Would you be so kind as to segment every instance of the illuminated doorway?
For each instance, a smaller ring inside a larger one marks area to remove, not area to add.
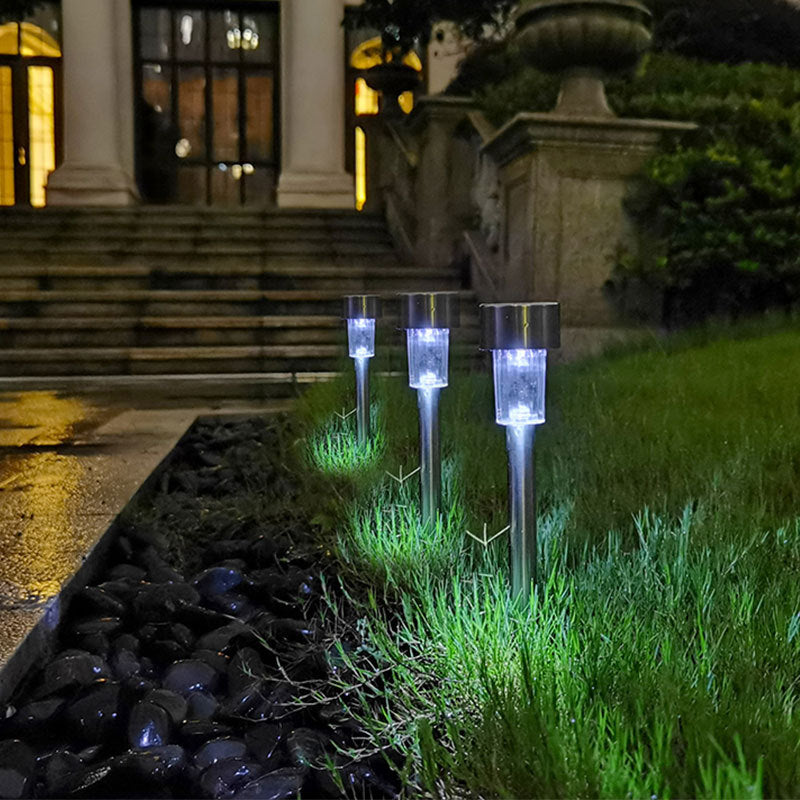
[[[350,57],[349,69],[350,81],[353,92],[350,115],[354,120],[351,126],[353,133],[353,167],[355,182],[356,207],[359,211],[364,209],[367,198],[366,130],[357,123],[360,117],[377,115],[379,111],[379,94],[368,86],[363,76],[365,70],[383,63],[383,51],[380,37],[374,37],[363,42],[354,49]],[[414,92],[406,92],[399,97],[399,105],[407,115],[414,107]],[[419,72],[422,72],[423,65],[417,53],[411,52],[404,57],[403,63]]]
[[[30,21],[10,22],[0,25],[0,206],[27,205],[42,207],[46,204],[46,186],[49,175],[60,161],[61,79],[61,56],[58,9],[55,5],[45,5]]]
[[[230,4],[197,0],[181,5],[141,0],[135,14],[137,97],[137,178],[142,196],[147,202],[234,206],[241,205],[273,206],[278,166],[278,92],[279,4],[272,2]]]

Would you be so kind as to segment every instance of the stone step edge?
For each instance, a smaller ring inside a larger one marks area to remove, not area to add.
[[[460,279],[461,275],[458,269],[445,267],[441,268],[395,265],[378,267],[317,264],[313,263],[262,265],[242,264],[238,265],[180,264],[166,264],[162,266],[138,265],[111,265],[107,266],[89,265],[5,265],[0,262],[0,278],[89,278],[159,277],[163,275],[174,277],[268,277],[273,276],[307,278],[370,278],[379,279],[405,277],[415,278]]]
[[[74,331],[96,330],[100,331],[142,329],[150,328],[159,329],[192,330],[241,329],[272,330],[284,328],[301,331],[307,329],[345,329],[344,320],[336,316],[321,315],[271,316],[254,316],[212,316],[196,317],[188,316],[142,317],[18,317],[0,318],[0,331],[14,331],[37,332],[69,330]],[[462,329],[478,327],[477,311],[474,316],[462,315]],[[398,316],[386,315],[381,318],[380,327],[387,329],[397,325]]]
[[[162,290],[110,289],[106,290],[12,290],[0,293],[0,303],[51,302],[166,302],[174,301],[183,302],[210,302],[297,301],[309,301],[330,302],[342,299],[344,293],[339,290],[314,290],[310,289],[288,290]],[[475,297],[474,293],[468,290],[456,291],[462,301],[470,301]],[[375,293],[387,301],[397,300],[397,292],[388,293],[379,291]]]
[[[186,361],[200,360],[213,361],[256,358],[285,358],[290,359],[347,357],[346,349],[340,344],[311,343],[307,344],[194,346],[158,347],[107,347],[99,348],[87,347],[55,348],[51,347],[0,349],[0,363],[42,362],[99,361]],[[462,341],[451,344],[451,352],[473,351],[475,343]],[[400,342],[383,346],[386,352],[404,351],[405,345]]]

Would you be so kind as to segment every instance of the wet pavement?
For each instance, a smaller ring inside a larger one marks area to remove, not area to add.
[[[45,643],[48,633],[59,619],[57,596],[78,571],[121,510],[198,416],[220,413],[269,413],[286,404],[210,407],[133,408],[119,399],[62,395],[45,391],[0,394],[0,697],[6,696]],[[21,649],[20,645],[32,631],[36,634]]]

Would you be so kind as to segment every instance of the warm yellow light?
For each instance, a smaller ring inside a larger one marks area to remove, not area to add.
[[[355,88],[355,111],[358,116],[379,114],[379,93],[371,89],[367,84],[364,78],[357,78]]]
[[[12,93],[12,71],[10,66],[1,66],[0,71],[0,205],[6,206],[15,204],[14,163],[13,120]]]
[[[407,115],[413,110],[414,106],[414,93],[409,91],[404,93],[399,96],[398,101],[401,108]]]
[[[355,175],[356,207],[360,212],[366,204],[367,194],[366,167],[366,136],[364,131],[361,127],[357,127],[355,133]]]
[[[26,22],[22,22],[21,28],[20,55],[28,57],[35,56],[56,58],[62,55],[60,48],[56,40],[42,28],[32,23]]]
[[[49,174],[55,169],[54,80],[52,67],[32,66],[28,68],[29,104],[29,132],[30,150],[29,154],[30,174],[30,204],[35,207],[43,207],[46,202],[45,188]]]
[[[380,37],[375,37],[360,44],[353,52],[351,59],[351,66],[360,70],[365,70],[383,63],[384,59],[384,51]],[[422,71],[422,63],[420,58],[417,53],[412,51],[404,55],[402,63],[418,71]],[[391,60],[391,54],[388,59]]]

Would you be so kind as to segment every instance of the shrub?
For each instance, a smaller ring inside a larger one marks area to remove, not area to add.
[[[786,0],[680,0],[644,0],[654,12],[656,19],[654,46],[656,50],[674,52],[685,56],[719,62],[738,63],[753,61],[768,62],[800,67],[800,8]]]

